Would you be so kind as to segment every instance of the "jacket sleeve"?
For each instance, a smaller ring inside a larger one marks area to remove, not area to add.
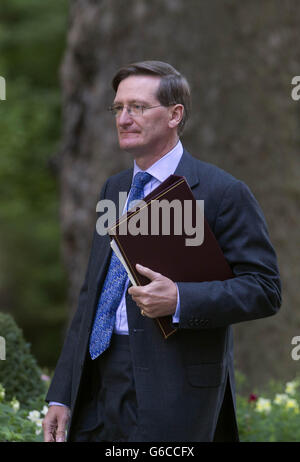
[[[89,283],[89,275],[91,263],[93,244],[91,247],[91,251],[84,281],[79,294],[78,305],[77,309],[69,327],[59,359],[46,397],[47,402],[53,401],[70,406],[71,402],[72,379],[73,367],[75,359],[74,355],[77,350],[78,334],[80,330],[80,326],[82,321],[82,315],[86,308]],[[107,182],[106,182],[102,189],[100,196],[100,200],[105,197],[105,193]],[[96,230],[93,237],[95,237]]]
[[[270,240],[265,219],[259,205],[250,190],[243,182],[235,181],[224,192],[216,218],[214,232],[226,258],[231,267],[235,277],[225,281],[178,283],[180,299],[180,320],[177,328],[202,329],[217,328],[240,322],[247,321],[272,315],[276,313],[281,304],[281,285],[276,255]],[[198,262],[202,265],[206,262]]]

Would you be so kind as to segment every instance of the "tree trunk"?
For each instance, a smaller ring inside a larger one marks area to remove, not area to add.
[[[62,247],[69,279],[69,297],[71,313],[75,310],[79,290],[83,280],[95,219],[95,207],[100,189],[108,176],[130,165],[130,156],[119,151],[113,120],[107,110],[114,96],[110,83],[113,75],[120,66],[137,60],[156,59],[169,62],[186,76],[190,82],[193,96],[193,112],[183,137],[184,146],[195,156],[218,165],[247,183],[258,199],[265,213],[273,242],[278,253],[281,272],[285,290],[285,309],[274,319],[253,322],[236,328],[237,365],[253,378],[261,374],[262,380],[271,373],[276,377],[283,376],[280,362],[273,362],[275,353],[279,361],[286,361],[286,371],[294,373],[295,363],[288,358],[292,329],[292,312],[300,303],[296,282],[299,278],[298,250],[299,246],[297,209],[299,198],[299,132],[297,122],[300,104],[291,99],[291,78],[299,73],[299,60],[298,33],[300,14],[300,6],[297,1],[255,0],[250,2],[207,0],[82,0],[72,0],[70,10],[70,20],[66,52],[61,71],[64,118],[60,158]],[[258,360],[264,351],[265,358],[261,367]],[[252,339],[256,346],[254,352],[251,347]],[[275,345],[279,336],[281,345]]]

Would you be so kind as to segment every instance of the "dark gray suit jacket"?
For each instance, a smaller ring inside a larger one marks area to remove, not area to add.
[[[141,316],[140,311],[127,293],[126,301],[131,350],[138,405],[139,431],[133,441],[213,441],[222,404],[226,411],[218,423],[231,434],[234,441],[237,437],[234,404],[233,351],[231,325],[275,314],[281,305],[281,287],[275,252],[270,242],[264,217],[258,204],[247,186],[219,168],[196,159],[185,151],[175,173],[186,177],[196,199],[204,199],[205,215],[235,275],[233,279],[225,281],[178,283],[181,304],[178,331],[164,341],[154,320]],[[46,400],[60,401],[70,406],[72,413],[80,399],[81,383],[88,350],[89,339],[98,298],[106,272],[110,254],[109,237],[95,233],[85,280],[80,293],[78,308],[68,332]],[[100,198],[111,199],[117,203],[119,191],[129,191],[132,177],[132,168],[109,178],[103,188]],[[72,439],[72,419],[68,439]]]

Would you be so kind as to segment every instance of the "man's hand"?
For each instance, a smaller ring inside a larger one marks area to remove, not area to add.
[[[128,292],[144,314],[150,318],[154,318],[163,316],[172,315],[175,313],[177,304],[177,286],[173,281],[159,273],[155,272],[150,269],[137,264],[136,269],[143,275],[150,279],[150,283],[144,286],[133,286],[129,288]]]
[[[49,408],[47,413],[43,421],[44,439],[45,442],[64,442],[65,440],[66,426],[68,422],[70,414],[69,408],[65,406],[51,405]]]

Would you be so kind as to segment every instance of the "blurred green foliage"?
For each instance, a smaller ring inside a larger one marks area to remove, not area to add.
[[[23,409],[14,410],[13,406],[13,402],[6,402],[0,395],[0,442],[43,442],[42,427],[41,429],[43,415],[40,411]],[[42,416],[42,418],[34,420],[29,419],[33,413]],[[0,394],[1,392],[1,383],[0,385]]]
[[[21,405],[29,405],[32,401],[42,395],[45,395],[46,390],[45,385],[42,379],[42,372],[39,367],[36,360],[30,350],[30,346],[25,340],[21,329],[16,324],[12,317],[8,314],[0,313],[0,329],[1,335],[6,339],[6,360],[1,362],[0,373],[0,382],[4,387],[6,391],[6,398],[11,400],[16,396]]]
[[[55,365],[61,346],[57,341],[66,321],[66,279],[60,258],[60,245],[58,181],[55,161],[60,136],[61,116],[61,107],[58,70],[64,50],[67,25],[68,2],[64,0],[41,1],[37,0],[2,0],[1,5],[0,32],[0,75],[6,79],[6,101],[0,101],[0,287],[0,311],[10,311],[24,331],[25,337],[33,344],[33,352],[41,365]]]
[[[299,442],[300,438],[300,381],[298,377],[288,383],[276,382],[271,382],[263,388],[259,388],[248,396],[243,395],[238,392],[237,397],[237,416],[240,440],[243,442]]]

